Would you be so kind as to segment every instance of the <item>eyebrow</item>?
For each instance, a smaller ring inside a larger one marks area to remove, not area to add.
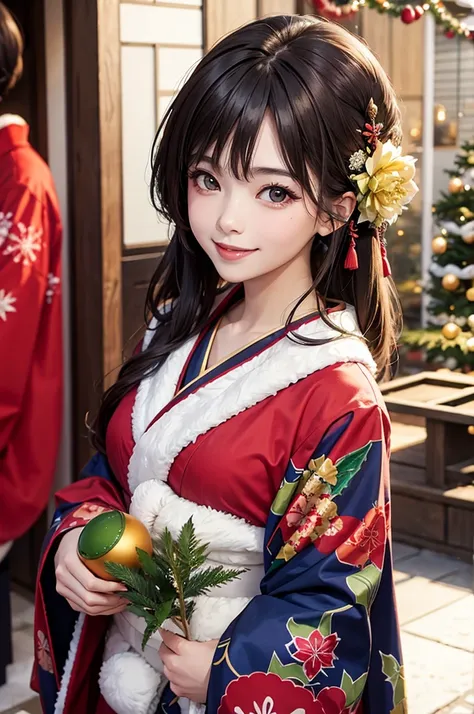
[[[266,175],[270,174],[283,176],[288,177],[294,180],[294,178],[291,173],[287,170],[283,168],[271,167],[252,167],[249,172],[253,175],[260,175],[264,174]],[[213,160],[211,156],[206,156],[201,157],[201,161],[210,164],[215,170],[220,168],[217,163]]]

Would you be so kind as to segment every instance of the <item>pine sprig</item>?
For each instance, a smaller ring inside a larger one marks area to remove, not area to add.
[[[226,570],[221,566],[203,569],[191,576],[184,589],[184,597],[189,599],[198,595],[207,593],[211,588],[221,586],[239,577],[243,571],[239,570]]]
[[[129,601],[128,611],[145,619],[146,623],[142,644],[143,649],[152,635],[169,617],[180,628],[186,638],[190,639],[189,623],[195,609],[195,603],[192,598],[208,593],[212,588],[221,586],[239,577],[245,570],[226,570],[221,566],[204,568],[208,551],[208,544],[202,544],[196,536],[192,518],[182,528],[177,540],[174,540],[169,530],[165,528],[154,546],[154,551],[151,556],[141,549],[136,549],[140,565],[139,569],[131,569],[121,564],[106,562],[105,567],[114,578],[127,586],[127,591],[118,595]]]

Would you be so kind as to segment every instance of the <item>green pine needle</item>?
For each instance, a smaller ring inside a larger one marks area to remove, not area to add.
[[[189,622],[195,609],[193,598],[206,593],[213,587],[219,587],[239,577],[245,570],[226,570],[221,566],[210,568],[201,568],[206,561],[208,544],[202,544],[196,536],[192,518],[183,526],[176,542],[166,527],[155,544],[152,556],[137,547],[137,553],[140,564],[140,568],[132,569],[120,564],[109,562],[105,563],[106,570],[117,580],[127,585],[127,591],[118,594],[129,602],[127,611],[144,618],[147,623],[142,642],[142,649],[157,629],[169,618],[182,628],[185,637],[190,638]]]
[[[207,593],[211,588],[223,585],[239,577],[246,570],[225,570],[221,565],[213,568],[207,568],[192,575],[184,590],[184,596],[186,599]]]

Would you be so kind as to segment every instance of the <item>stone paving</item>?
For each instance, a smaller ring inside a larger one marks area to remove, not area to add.
[[[408,694],[409,714],[474,714],[474,614],[473,567],[454,558],[394,543],[395,578]],[[14,641],[15,663],[9,667],[8,684],[0,688],[0,711],[4,714],[41,714],[39,702],[28,687],[33,653],[32,605],[19,596],[13,595]]]
[[[474,683],[474,615],[473,568],[469,564],[460,562],[450,557],[396,543],[394,547],[395,577],[410,714],[474,714],[474,698],[472,694]]]

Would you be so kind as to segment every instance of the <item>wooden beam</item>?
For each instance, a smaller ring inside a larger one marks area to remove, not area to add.
[[[78,475],[80,469],[90,454],[84,422],[87,412],[97,410],[98,394],[95,385],[103,375],[102,354],[103,341],[101,212],[100,207],[100,142],[98,102],[99,87],[98,76],[97,0],[85,0],[80,4],[64,2],[67,63],[70,234],[71,254],[72,349],[73,447],[74,476]]]
[[[120,43],[120,0],[98,0],[98,61],[99,83],[99,107],[101,203],[102,275],[103,362],[104,386],[108,387],[116,377],[115,371],[121,362],[122,346],[122,296],[121,273],[122,245],[122,170],[121,104]]]
[[[257,5],[257,13],[260,18],[268,15],[287,15],[297,13],[297,0],[258,0]]]
[[[104,375],[120,363],[122,342],[121,317],[121,187],[120,82],[119,0],[81,0],[81,4],[64,2],[67,63],[70,228],[71,244],[71,290],[72,306],[71,323],[74,327],[72,336],[74,468],[76,476],[90,455],[84,420],[88,412],[95,414],[104,385]]]
[[[204,0],[203,10],[204,16],[204,27],[205,51],[207,51],[221,38],[241,26],[257,18],[257,0],[239,0],[239,2],[223,2],[223,0]]]

